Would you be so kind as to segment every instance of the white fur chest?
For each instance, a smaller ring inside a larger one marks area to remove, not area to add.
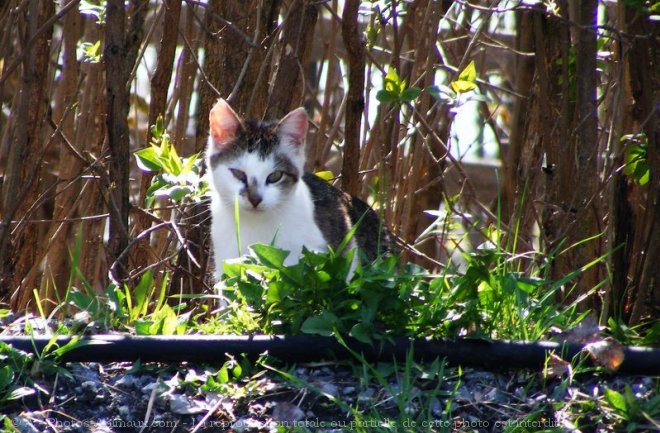
[[[238,223],[234,219],[235,208],[234,203],[229,203],[218,194],[213,194],[212,207],[212,223],[211,230],[214,252],[215,275],[218,279],[222,272],[222,261],[249,253],[249,246],[256,243],[272,244],[291,253],[286,259],[285,264],[295,264],[299,259],[303,246],[310,250],[324,251],[327,244],[314,219],[314,208],[309,190],[301,179],[296,185],[296,189],[286,202],[274,209],[265,211],[249,210],[241,208]],[[238,245],[237,228],[240,232],[241,246]]]

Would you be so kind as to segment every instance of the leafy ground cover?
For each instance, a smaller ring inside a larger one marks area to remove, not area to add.
[[[312,364],[288,365],[265,355],[256,363],[240,357],[219,360],[214,365],[114,364],[63,364],[58,357],[75,347],[75,340],[70,347],[51,346],[40,355],[22,353],[6,345],[0,347],[0,420],[6,431],[34,432],[177,431],[333,431],[523,432],[528,431],[652,431],[660,427],[659,377],[612,377],[604,367],[592,366],[585,355],[568,361],[553,356],[543,371],[507,371],[505,365],[488,372],[448,365],[441,359],[425,363],[415,362],[412,352],[404,362],[369,363],[356,353],[352,362],[324,360]],[[253,246],[253,254],[226,264],[220,289],[224,299],[211,295],[165,297],[167,280],[146,272],[134,288],[112,286],[100,297],[84,284],[71,288],[57,310],[40,316],[3,314],[1,334],[64,335],[122,332],[145,335],[203,333],[315,334],[340,338],[347,335],[372,345],[395,336],[450,338],[463,336],[497,339],[535,340],[552,338],[601,339],[607,335],[625,343],[657,345],[659,325],[629,329],[612,320],[606,330],[597,327],[590,316],[554,302],[554,292],[570,285],[571,274],[561,281],[548,281],[543,266],[528,267],[523,275],[506,252],[494,245],[469,255],[465,270],[448,269],[434,276],[413,265],[401,266],[396,258],[386,258],[358,268],[350,279],[351,255],[307,253],[296,266],[284,266],[285,252],[266,245]]]

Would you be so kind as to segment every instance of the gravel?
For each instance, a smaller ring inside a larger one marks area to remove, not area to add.
[[[292,371],[296,378],[295,386],[276,373],[268,373],[250,381],[240,380],[208,390],[209,377],[217,377],[217,368],[193,365],[147,365],[138,370],[130,364],[75,363],[66,366],[66,372],[38,380],[39,387],[48,392],[9,407],[8,415],[17,431],[53,433],[104,432],[253,432],[276,431],[277,426],[306,426],[310,431],[331,432],[345,432],[355,430],[354,419],[345,408],[358,407],[367,413],[375,407],[385,419],[397,420],[401,409],[414,420],[425,409],[438,421],[437,427],[425,431],[442,431],[442,421],[451,422],[454,431],[494,432],[502,430],[493,423],[519,419],[536,410],[548,410],[553,401],[568,401],[581,398],[598,398],[606,388],[623,390],[627,384],[640,399],[657,391],[657,379],[645,377],[587,377],[579,384],[563,387],[564,381],[545,382],[534,372],[509,372],[497,373],[468,369],[460,376],[450,369],[441,381],[417,381],[413,387],[406,387],[396,375],[389,376],[386,386],[372,380],[366,385],[364,377],[358,377],[353,373],[359,370],[346,365],[300,366]],[[574,415],[562,409],[547,415],[556,422],[569,426]],[[445,416],[448,401],[452,401],[451,418]],[[431,392],[437,385],[437,393],[431,398]],[[337,399],[345,404],[344,409],[337,404]],[[396,404],[407,397],[403,405]]]

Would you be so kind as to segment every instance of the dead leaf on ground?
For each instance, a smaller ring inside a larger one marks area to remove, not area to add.
[[[593,362],[611,371],[615,371],[620,367],[623,362],[625,357],[624,350],[624,346],[619,342],[608,337],[607,339],[594,342],[588,344],[583,348],[583,352],[586,351],[590,356]]]
[[[549,359],[548,359],[544,369],[544,378],[560,378],[565,375],[570,379],[572,378],[572,368],[569,362],[566,361],[557,355],[551,352]]]

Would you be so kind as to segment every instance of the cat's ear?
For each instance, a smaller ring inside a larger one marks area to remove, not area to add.
[[[278,135],[282,138],[288,139],[295,149],[298,150],[302,149],[306,138],[309,120],[306,112],[304,108],[300,107],[292,111],[283,118],[279,123],[277,127]]]
[[[213,148],[217,151],[222,151],[233,140],[242,124],[241,119],[224,99],[219,99],[211,110],[209,116],[210,136],[212,140]]]

